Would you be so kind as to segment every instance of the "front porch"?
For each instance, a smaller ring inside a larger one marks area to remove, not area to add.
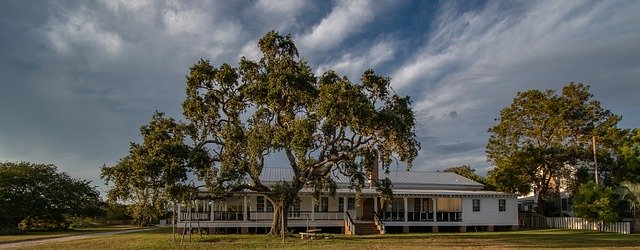
[[[462,196],[449,194],[421,194],[398,192],[392,204],[385,208],[380,208],[378,193],[373,190],[364,190],[362,199],[356,200],[355,195],[352,190],[339,190],[336,197],[321,197],[317,200],[313,199],[310,191],[300,193],[300,199],[290,207],[287,216],[289,227],[298,229],[329,228],[334,231],[349,232],[349,227],[363,227],[364,223],[377,226],[379,233],[384,233],[384,227],[428,227],[432,228],[443,227],[457,227],[469,225],[464,220],[464,215],[462,207]],[[235,194],[226,200],[213,200],[203,199],[195,200],[189,205],[184,204],[178,207],[177,216],[177,225],[182,228],[186,226],[204,228],[270,228],[273,217],[273,207],[264,194],[248,192]],[[242,233],[250,231],[243,229]]]

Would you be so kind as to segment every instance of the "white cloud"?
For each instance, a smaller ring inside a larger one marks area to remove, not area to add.
[[[638,26],[632,27],[638,21],[636,13],[640,13],[640,5],[632,2],[620,7],[619,2],[544,1],[513,5],[502,2],[491,2],[482,8],[460,13],[460,7],[455,4],[445,4],[432,26],[426,43],[418,49],[416,55],[408,60],[392,74],[393,86],[397,89],[411,92],[416,102],[414,109],[418,115],[418,121],[422,136],[439,138],[451,142],[465,138],[486,144],[487,129],[491,126],[500,109],[509,104],[516,92],[533,88],[542,89],[558,89],[570,81],[585,82],[592,85],[592,90],[600,89],[604,92],[614,84],[624,89],[632,88],[629,81],[613,83],[599,80],[630,60],[640,48]],[[444,156],[435,154],[427,147],[426,153],[420,157],[424,160],[436,159],[449,165],[464,164],[469,161],[482,165],[475,157],[484,157],[484,150],[480,148],[472,153]],[[458,119],[451,119],[445,115],[451,112],[460,114]],[[618,50],[627,51],[627,56]],[[622,95],[618,89],[616,95]]]
[[[100,23],[96,23],[93,19],[89,18],[86,11],[81,11],[75,15],[69,15],[65,20],[53,20],[50,24],[50,29],[46,34],[54,50],[61,54],[67,54],[72,53],[75,47],[88,47],[94,50],[101,52],[101,56],[106,57],[117,57],[121,50],[123,42],[118,34],[102,29]]]
[[[396,52],[396,43],[389,41],[382,41],[372,45],[368,50],[362,53],[354,52],[349,52],[345,53],[338,59],[329,61],[318,66],[315,74],[320,75],[327,70],[331,69],[342,75],[343,74],[348,76],[353,81],[357,81],[362,73],[369,68],[374,68],[382,63],[392,60]]]
[[[340,44],[351,35],[358,32],[360,27],[373,19],[374,15],[370,2],[366,0],[349,0],[347,1],[339,1],[330,14],[313,27],[312,30],[302,36],[300,42],[303,47],[318,50],[325,50],[334,48]]]
[[[275,15],[279,15],[292,16],[299,15],[301,14],[301,10],[305,8],[305,4],[306,5],[310,3],[308,1],[298,0],[258,0],[255,7],[263,12],[268,13]]]

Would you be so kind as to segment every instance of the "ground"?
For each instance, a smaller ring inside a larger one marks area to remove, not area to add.
[[[106,235],[32,245],[17,247],[21,249],[120,249],[165,249],[184,248],[188,249],[233,248],[287,248],[291,249],[308,248],[323,249],[327,248],[342,249],[414,249],[418,248],[431,249],[462,249],[466,248],[481,249],[560,248],[591,248],[596,249],[619,248],[640,249],[640,235],[627,235],[612,233],[570,230],[541,230],[506,232],[458,233],[386,234],[388,235],[358,236],[334,235],[332,239],[301,240],[299,235],[287,237],[284,244],[279,238],[265,235],[192,235],[190,242],[188,236],[184,237],[184,242],[180,243],[181,237],[176,237],[176,242],[172,241],[171,228],[162,228],[157,230],[113,235]]]

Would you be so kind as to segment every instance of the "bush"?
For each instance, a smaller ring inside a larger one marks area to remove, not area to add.
[[[580,185],[574,203],[573,208],[576,213],[576,215],[590,221],[597,221],[612,222],[619,221],[620,217],[618,213],[618,205],[619,199],[614,191],[611,187],[601,186],[592,181],[588,181],[590,182]]]

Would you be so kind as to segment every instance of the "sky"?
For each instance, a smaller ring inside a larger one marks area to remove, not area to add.
[[[487,129],[496,123],[500,110],[510,105],[517,92],[532,89],[559,89],[571,82],[589,84],[591,92],[604,108],[624,117],[619,127],[628,128],[640,127],[640,1],[423,1],[385,0],[313,1],[291,0],[249,1],[118,1],[22,1],[0,0],[0,150],[0,162],[27,161],[37,163],[51,163],[74,177],[90,180],[104,192],[104,183],[99,176],[101,165],[112,165],[127,154],[130,141],[140,142],[139,127],[145,124],[156,109],[178,119],[182,119],[181,104],[184,98],[188,68],[202,58],[217,66],[226,63],[237,65],[240,57],[259,58],[257,40],[271,30],[292,35],[301,55],[318,75],[330,68],[356,82],[363,71],[371,67],[377,73],[391,77],[393,87],[398,94],[411,96],[416,117],[416,132],[422,147],[414,164],[413,170],[434,171],[457,165],[469,165],[483,175],[492,168],[486,157]],[[269,162],[275,166],[285,163],[275,158]]]

